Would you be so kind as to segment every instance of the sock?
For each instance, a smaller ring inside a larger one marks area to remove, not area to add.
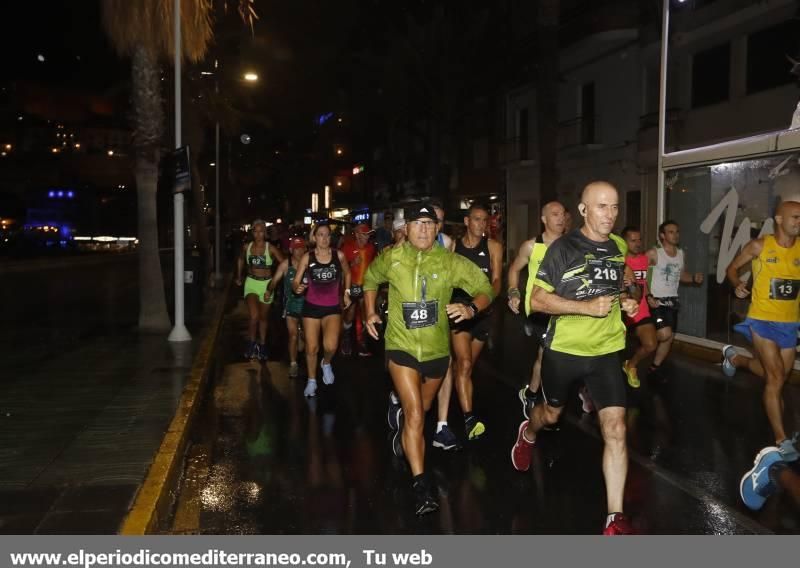
[[[436,433],[437,433],[441,432],[442,428],[448,425],[448,422],[446,421],[439,421],[437,422],[437,426]]]
[[[605,527],[607,528],[611,523],[614,519],[614,517],[618,514],[622,514],[620,513],[612,513],[608,515],[607,514],[607,518]]]
[[[473,413],[471,412],[465,412],[464,415],[464,419],[465,423],[466,423],[473,419]]]
[[[413,477],[412,482],[412,486],[416,486],[419,484],[424,485],[426,481],[425,477],[425,473],[424,472],[422,473],[417,475]]]
[[[395,405],[401,404],[399,399],[394,392],[395,391],[390,391],[390,399],[392,404]]]

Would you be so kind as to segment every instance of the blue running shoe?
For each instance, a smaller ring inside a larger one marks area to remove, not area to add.
[[[402,412],[402,408],[400,404],[394,404],[390,402],[387,415],[387,421],[391,430],[397,430]]]
[[[404,456],[404,449],[402,443],[402,435],[404,420],[403,421],[402,409],[398,416],[398,428],[394,433],[392,437],[392,449],[393,453],[396,457],[401,458]]]
[[[788,438],[784,440],[777,446],[782,458],[786,462],[792,462],[796,461],[800,458],[800,454],[798,452],[798,440],[799,434],[795,433],[791,439]]]
[[[775,492],[776,488],[775,484],[770,480],[769,471],[771,465],[783,461],[780,451],[777,447],[771,446],[762,449],[757,455],[754,461],[754,467],[745,473],[740,482],[740,495],[745,505],[752,510],[760,510],[763,506],[767,498]]]
[[[454,433],[450,430],[448,426],[444,425],[439,432],[436,432],[433,437],[433,446],[446,451],[459,448],[459,443]]]
[[[728,377],[733,377],[736,373],[736,367],[733,363],[733,359],[737,354],[735,347],[732,345],[725,345],[722,349],[722,353],[723,357],[722,366],[723,373]]]
[[[250,360],[258,357],[257,350],[257,343],[254,341],[249,341],[246,349],[244,355],[245,359]]]

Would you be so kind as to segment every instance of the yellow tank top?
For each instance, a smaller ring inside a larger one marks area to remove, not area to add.
[[[535,240],[528,263],[528,278],[526,286],[526,292],[524,300],[526,316],[531,314],[530,302],[533,289],[534,281],[540,265],[544,257],[547,247],[543,240],[543,238],[540,234]]]
[[[797,239],[791,248],[785,248],[779,245],[773,235],[765,235],[762,251],[752,262],[753,276],[752,299],[748,312],[748,317],[765,321],[794,323],[800,321],[800,302],[798,302],[798,289],[800,285],[800,239]]]

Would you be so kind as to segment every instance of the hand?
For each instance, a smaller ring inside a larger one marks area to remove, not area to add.
[[[305,284],[302,283],[296,287],[294,287],[294,293],[297,295],[302,295],[305,291],[307,287]]]
[[[446,312],[449,318],[453,319],[454,323],[459,323],[473,318],[475,314],[470,306],[460,303],[446,304]]]
[[[381,318],[376,314],[372,314],[367,316],[365,324],[368,333],[374,340],[379,340],[379,334],[376,326],[382,323]]]
[[[345,292],[343,296],[343,309],[345,310],[349,308],[352,303],[352,302],[350,298],[349,290],[345,290]]]
[[[627,313],[631,317],[635,317],[639,310],[639,302],[631,298],[626,299],[622,300],[621,305],[622,310]]]
[[[635,280],[627,275],[626,272],[623,272],[623,281],[625,288],[629,288],[631,285],[635,284]]]
[[[594,317],[605,317],[610,313],[612,301],[610,296],[598,296],[586,302],[587,313],[585,314]]]
[[[704,273],[700,272],[693,274],[693,282],[697,285],[702,285],[704,281]]]
[[[519,314],[520,312],[519,308],[521,301],[520,296],[509,296],[508,301],[508,305],[511,311],[515,314]]]
[[[735,295],[739,298],[743,299],[750,295],[750,290],[748,290],[745,282],[740,282],[738,286],[734,290]]]
[[[647,302],[649,307],[652,308],[657,308],[660,306],[660,302],[654,297],[652,295],[648,295],[647,298]]]

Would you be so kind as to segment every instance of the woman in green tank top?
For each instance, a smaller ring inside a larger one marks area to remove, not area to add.
[[[291,255],[280,263],[272,280],[268,286],[268,292],[273,292],[283,279],[285,305],[284,312],[288,333],[288,348],[290,360],[289,377],[293,378],[297,377],[299,370],[297,359],[299,341],[302,334],[301,322],[304,296],[295,294],[292,288],[292,283],[296,274],[297,267],[306,251],[306,243],[302,237],[295,237],[290,240],[289,246]]]

